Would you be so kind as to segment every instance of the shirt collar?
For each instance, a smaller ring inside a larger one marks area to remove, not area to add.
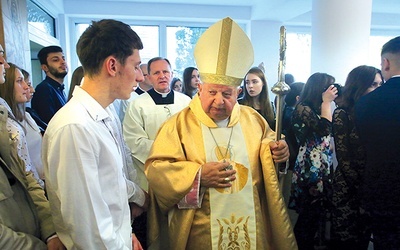
[[[46,80],[50,85],[59,90],[62,91],[64,90],[65,86],[64,84],[61,84],[55,80],[48,76],[46,76]]]
[[[160,97],[165,98],[169,95],[170,95],[171,91],[171,90],[167,93],[162,93],[153,88],[154,92],[160,96]]]
[[[157,105],[168,104],[173,104],[174,102],[174,91],[170,91],[167,93],[162,93],[158,92],[153,88],[146,92],[149,94],[153,100]]]
[[[71,101],[78,102],[82,104],[82,105],[87,111],[94,121],[101,121],[105,119],[110,118],[110,116],[106,109],[105,109],[88,93],[79,86],[74,87],[73,96],[71,100]]]

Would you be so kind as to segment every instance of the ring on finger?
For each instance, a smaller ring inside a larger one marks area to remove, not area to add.
[[[231,178],[228,177],[224,178],[225,183],[226,182],[229,182],[231,180],[229,179]]]

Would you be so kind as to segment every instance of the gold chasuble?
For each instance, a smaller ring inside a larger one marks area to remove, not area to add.
[[[188,107],[166,121],[159,131],[145,166],[149,185],[151,200],[148,216],[148,239],[149,249],[166,249],[177,250],[184,249],[215,250],[234,249],[272,249],[283,250],[298,249],[282,196],[268,143],[273,140],[274,134],[265,121],[254,109],[236,104],[233,110],[227,127],[218,127],[215,123],[203,110],[197,95]],[[194,185],[200,174],[202,164],[212,161],[224,161],[229,161],[236,172],[236,180],[232,182],[232,187],[223,189],[203,188],[199,190],[200,203],[197,208],[180,209],[177,205],[189,192],[193,192]]]

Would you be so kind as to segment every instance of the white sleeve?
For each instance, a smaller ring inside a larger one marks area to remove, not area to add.
[[[125,150],[125,155],[126,155],[125,159],[124,170],[126,179],[127,189],[129,200],[129,202],[133,202],[140,206],[143,206],[145,202],[145,196],[144,192],[141,187],[137,184],[137,172],[135,168],[134,167],[132,159],[130,154],[130,150],[126,144],[124,140],[123,142],[123,149],[121,150]]]
[[[130,202],[136,203],[137,205],[141,207],[144,205],[145,201],[145,194],[143,190],[134,182],[127,179],[126,181],[128,193],[129,201]]]

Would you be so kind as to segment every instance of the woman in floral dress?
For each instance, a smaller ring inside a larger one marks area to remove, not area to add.
[[[354,107],[356,103],[362,96],[367,94],[374,90],[382,84],[382,76],[380,70],[366,65],[357,67],[350,72],[348,76],[343,91],[343,95],[335,102],[339,105],[335,110],[333,116],[333,131],[335,144],[335,148],[338,164],[334,174],[333,182],[332,211],[332,226],[331,231],[332,245],[332,249],[367,249],[371,235],[367,221],[361,212],[360,195],[359,191],[365,167],[365,151],[361,144],[354,122]]]
[[[323,223],[325,218],[326,204],[330,182],[329,178],[332,161],[332,150],[330,145],[332,134],[332,103],[337,96],[338,89],[333,85],[335,78],[325,73],[314,73],[307,81],[299,101],[292,115],[292,123],[295,136],[297,141],[300,146],[297,158],[295,163],[292,181],[292,190],[289,207],[296,210],[299,216],[294,228],[294,232],[300,249],[313,250],[315,243],[315,237],[318,230]]]

